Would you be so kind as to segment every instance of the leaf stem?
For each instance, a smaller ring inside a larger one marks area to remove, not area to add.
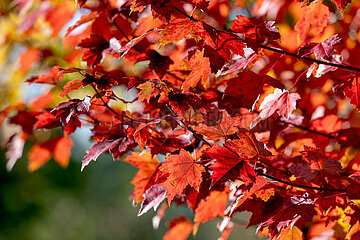
[[[306,70],[302,72],[297,78],[294,84],[293,85],[288,91],[289,92],[295,87],[300,79],[300,78],[308,71]]]

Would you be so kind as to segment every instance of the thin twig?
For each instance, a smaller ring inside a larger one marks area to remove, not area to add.
[[[118,116],[119,116],[119,113],[118,113],[108,105],[105,101],[101,96],[94,85],[92,83],[91,85],[92,87],[96,93],[103,103],[105,107],[111,111],[113,113]]]
[[[212,145],[194,130],[189,126],[181,119],[180,118],[180,122],[191,132],[192,132],[195,137],[202,141],[207,145],[210,147],[212,146]],[[166,104],[168,108],[175,117],[177,120],[179,117],[169,104]]]
[[[306,56],[301,56],[295,53],[294,53],[281,49],[264,45],[265,44],[260,44],[259,47],[271,51],[275,52],[294,57],[308,61],[314,62],[314,63],[326,65],[335,67],[340,68],[351,71],[360,72],[360,68],[355,67],[342,64],[339,64],[311,58]],[[180,13],[185,16],[190,20],[196,22],[200,21],[196,19],[177,8],[173,8],[176,10]],[[234,33],[230,31],[218,30],[221,31],[228,33],[226,34],[231,34],[242,41],[246,43],[246,41]]]
[[[331,191],[342,192],[346,192],[346,190],[344,189],[329,188],[317,187],[305,185],[299,184],[294,183],[290,182],[280,179],[279,179],[275,177],[262,172],[258,170],[256,170],[257,174],[258,174],[276,181],[288,185],[301,188],[317,190],[322,191]]]

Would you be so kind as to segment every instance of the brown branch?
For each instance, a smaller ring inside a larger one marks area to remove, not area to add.
[[[306,56],[301,56],[295,53],[294,53],[281,49],[264,45],[265,44],[260,44],[259,47],[271,51],[279,53],[308,61],[319,64],[321,64],[335,67],[340,68],[351,71],[360,72],[360,68],[359,68],[352,66],[323,61],[323,60],[314,59]],[[185,16],[192,21],[196,22],[200,21],[196,19],[177,8],[173,8],[178,11],[180,13]],[[229,34],[231,34],[242,41],[246,43],[246,41],[234,33],[230,31],[218,30]]]
[[[174,9],[183,15],[191,20],[192,21],[197,22],[200,21],[196,19],[191,16],[190,16],[186,13],[175,6],[174,5]]]
[[[96,88],[92,83],[91,85],[92,87],[96,93],[103,103],[105,107],[111,111],[113,113],[118,116],[119,116],[119,113],[118,113],[108,105],[105,101],[101,96],[99,92],[98,92]]]
[[[344,189],[329,188],[317,187],[305,185],[299,184],[294,183],[290,182],[280,179],[279,179],[275,177],[262,172],[258,170],[256,170],[257,174],[258,174],[271,179],[278,182],[288,185],[301,188],[317,190],[322,191],[331,191],[342,192],[346,192],[346,190]]]
[[[212,146],[208,141],[204,139],[202,135],[200,135],[182,120],[180,120],[181,123],[191,132],[192,132],[195,137],[202,141],[207,145],[210,147]],[[176,119],[180,118],[175,112],[170,105],[170,104],[167,103],[166,105],[171,112],[175,117]]]
[[[280,121],[284,123],[286,123],[293,126],[294,127],[298,128],[299,129],[313,133],[319,135],[330,138],[336,138],[335,136],[328,134],[316,131],[317,130],[313,130],[303,126],[288,122],[289,121],[279,120]],[[260,114],[260,112],[256,110],[251,111],[258,114]]]
[[[335,67],[340,68],[351,71],[360,72],[360,68],[359,68],[352,66],[342,64],[338,64],[330,62],[326,62],[321,60],[315,59],[305,56],[299,56],[298,54],[290,52],[285,50],[267,46],[262,44],[261,43],[259,47],[265,49],[275,52],[283,54],[294,57],[308,61],[314,62],[314,63],[327,65]]]

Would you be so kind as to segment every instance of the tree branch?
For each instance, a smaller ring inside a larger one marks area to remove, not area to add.
[[[184,120],[180,120],[181,123],[191,132],[192,132],[195,137],[202,141],[207,145],[210,147],[212,146],[208,141],[204,139],[202,135],[200,135],[183,121]],[[170,104],[167,103],[166,105],[168,108],[172,113],[175,117],[175,118],[179,118],[179,117],[172,108]]]
[[[323,60],[314,59],[306,56],[299,56],[298,54],[294,53],[281,49],[264,45],[265,44],[260,44],[259,47],[271,51],[275,52],[294,57],[308,61],[319,64],[321,64],[335,67],[340,68],[351,71],[360,72],[360,68],[352,66],[323,61]],[[196,22],[200,21],[196,19],[177,8],[173,8],[176,10],[180,13],[185,16],[190,20]],[[226,34],[231,34],[242,41],[246,43],[247,42],[234,33],[230,31],[218,30],[221,31],[228,33]]]
[[[258,174],[271,179],[278,182],[288,185],[301,188],[317,190],[322,191],[329,191],[342,192],[346,192],[346,190],[344,189],[329,188],[317,187],[305,185],[299,184],[294,183],[282,180],[275,177],[262,172],[258,170],[256,170],[257,174]]]
[[[111,111],[113,113],[118,116],[119,116],[119,113],[118,113],[108,105],[105,101],[101,96],[94,85],[92,83],[91,85],[92,87],[96,93],[103,103],[105,107]]]

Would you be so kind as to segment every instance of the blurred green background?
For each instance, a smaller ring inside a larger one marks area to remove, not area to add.
[[[153,230],[151,218],[156,214],[152,209],[141,217],[137,217],[139,206],[133,206],[129,197],[133,188],[130,182],[137,170],[129,164],[121,161],[114,162],[110,155],[102,154],[96,162],[92,162],[82,173],[80,169],[80,163],[86,149],[85,145],[77,142],[73,150],[73,155],[68,168],[64,170],[52,160],[37,171],[30,174],[27,170],[27,163],[26,154],[18,161],[12,171],[8,172],[5,167],[6,163],[4,149],[0,150],[0,232],[0,240],[11,239],[31,240],[84,239],[88,240],[97,239],[161,239],[168,230],[165,223],[175,216],[184,215],[193,220],[193,214],[189,209],[173,205],[167,211],[158,229]],[[217,239],[220,235],[216,228],[217,219],[201,225],[195,238],[191,235],[189,239]],[[258,239],[255,235],[255,228],[245,229],[242,227],[234,229],[229,239]],[[25,154],[28,150],[28,146],[25,146]]]

